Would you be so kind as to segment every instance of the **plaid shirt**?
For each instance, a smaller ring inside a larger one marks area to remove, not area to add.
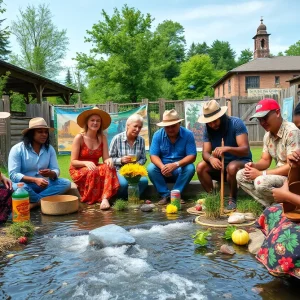
[[[119,170],[122,165],[121,158],[130,154],[136,154],[137,156],[137,160],[136,162],[141,165],[145,165],[147,158],[146,159],[145,146],[145,142],[143,138],[144,137],[138,136],[137,137],[132,147],[128,144],[126,132],[122,132],[114,137],[110,143],[109,154],[112,159],[117,170]]]

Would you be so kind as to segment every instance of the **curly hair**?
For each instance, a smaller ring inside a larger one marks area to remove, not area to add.
[[[24,135],[22,139],[26,148],[29,149],[29,146],[33,144],[33,141],[34,133],[36,129],[30,129],[32,130],[28,130],[28,132]],[[45,147],[47,151],[48,151],[50,143],[49,132],[48,135],[46,142],[44,144]]]

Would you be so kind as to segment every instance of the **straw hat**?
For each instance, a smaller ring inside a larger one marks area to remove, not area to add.
[[[108,128],[111,122],[111,118],[109,114],[102,110],[97,107],[94,107],[94,108],[87,110],[84,111],[78,115],[77,120],[77,124],[82,128],[83,128],[85,124],[87,119],[92,115],[96,115],[100,116],[101,120],[102,129],[104,130]]]
[[[220,107],[220,106],[216,100],[210,100],[212,101],[206,102],[203,106],[203,114],[198,118],[198,122],[201,123],[208,123],[212,122],[216,120],[225,114],[228,108],[225,106]]]
[[[157,126],[164,127],[173,125],[180,122],[184,120],[185,119],[180,119],[178,114],[176,110],[172,109],[173,110],[166,110],[163,115],[163,120],[161,122],[157,123]]]
[[[51,131],[55,130],[54,129],[49,127],[44,119],[40,117],[36,117],[38,118],[34,118],[29,121],[29,128],[27,128],[22,131],[22,135],[24,135],[30,130],[40,128],[46,128],[50,130]]]
[[[0,119],[8,118],[10,115],[10,113],[6,112],[0,112]]]

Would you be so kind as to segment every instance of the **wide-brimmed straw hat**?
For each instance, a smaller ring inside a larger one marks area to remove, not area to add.
[[[10,113],[6,112],[0,112],[0,119],[4,119],[9,117],[10,115]]]
[[[185,119],[180,119],[178,114],[176,110],[172,109],[173,110],[166,110],[163,115],[163,120],[161,122],[157,123],[157,126],[164,127],[173,125],[180,122],[184,120]]]
[[[216,100],[212,100],[208,102],[206,102],[203,106],[203,114],[198,118],[198,122],[201,123],[208,123],[212,122],[216,120],[225,114],[228,108],[229,107],[225,106],[220,107],[220,106]]]
[[[22,135],[25,135],[29,130],[41,128],[46,129],[44,128],[51,130],[49,131],[53,131],[55,129],[50,127],[49,127],[44,119],[40,117],[36,117],[38,118],[34,118],[29,121],[29,127],[25,129],[22,131]]]
[[[82,129],[86,123],[86,120],[92,115],[96,115],[100,116],[101,120],[101,125],[103,130],[107,129],[109,126],[111,122],[111,118],[109,114],[102,110],[97,107],[94,107],[94,108],[87,110],[84,111],[78,115],[77,119],[77,123]]]

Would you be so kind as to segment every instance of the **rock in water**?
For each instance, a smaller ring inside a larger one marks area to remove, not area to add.
[[[228,244],[223,244],[220,248],[220,252],[226,254],[232,255],[235,254],[235,251],[232,246],[226,245]]]
[[[151,212],[155,206],[156,205],[150,204],[145,204],[141,206],[140,210],[144,212]]]
[[[90,245],[95,245],[101,248],[108,247],[127,245],[130,245],[135,244],[135,240],[133,236],[127,231],[123,228],[114,224],[110,224],[99,228],[97,228],[89,232],[89,241]]]
[[[262,234],[261,230],[256,229],[258,230],[253,231],[255,232],[250,232],[249,235],[250,240],[248,246],[248,251],[253,254],[257,254],[257,253],[261,247],[265,239],[265,237],[263,233]]]
[[[228,223],[233,224],[237,224],[245,222],[245,218],[244,214],[240,213],[233,213],[229,216],[228,221]]]

